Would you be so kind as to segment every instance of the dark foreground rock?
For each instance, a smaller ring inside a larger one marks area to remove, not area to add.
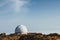
[[[13,34],[15,33],[8,35],[4,34],[6,33],[1,33],[0,36],[0,40],[60,40],[60,35],[56,33],[52,33],[47,35],[46,34],[38,33],[28,33],[27,35],[23,34],[24,35],[20,34]]]

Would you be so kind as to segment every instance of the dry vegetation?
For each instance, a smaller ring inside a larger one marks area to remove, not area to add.
[[[0,36],[0,40],[60,40],[60,35],[56,33],[51,33],[47,35],[46,34],[38,33],[28,33],[27,35],[15,34],[14,33],[9,35],[4,34],[6,33],[1,33]]]

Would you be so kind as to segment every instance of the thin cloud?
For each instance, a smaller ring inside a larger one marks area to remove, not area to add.
[[[23,7],[24,9],[23,5],[24,6],[30,2],[27,0],[28,1],[22,0],[11,0],[12,3],[13,1],[13,5],[12,5],[14,8],[16,13],[22,12],[21,11]]]
[[[19,14],[23,12],[24,14],[25,11],[28,12],[28,9],[26,5],[29,5],[27,4],[31,1],[29,0],[6,0],[5,2],[1,2],[0,5],[0,14],[5,14],[7,12],[5,11],[10,12],[12,11],[12,14]]]

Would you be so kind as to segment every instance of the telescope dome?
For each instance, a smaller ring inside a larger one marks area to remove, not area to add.
[[[23,34],[27,34],[28,31],[27,30],[26,26],[22,25],[18,25],[15,30],[15,33],[18,34],[18,33]]]

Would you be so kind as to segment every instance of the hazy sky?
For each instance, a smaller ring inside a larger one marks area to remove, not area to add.
[[[22,25],[20,24],[24,25],[28,26],[27,27],[30,32],[37,32],[48,33],[55,32],[60,33],[60,0],[19,0],[21,1],[17,0],[0,0],[0,33],[3,32],[9,33],[14,32],[15,28],[17,25]]]

